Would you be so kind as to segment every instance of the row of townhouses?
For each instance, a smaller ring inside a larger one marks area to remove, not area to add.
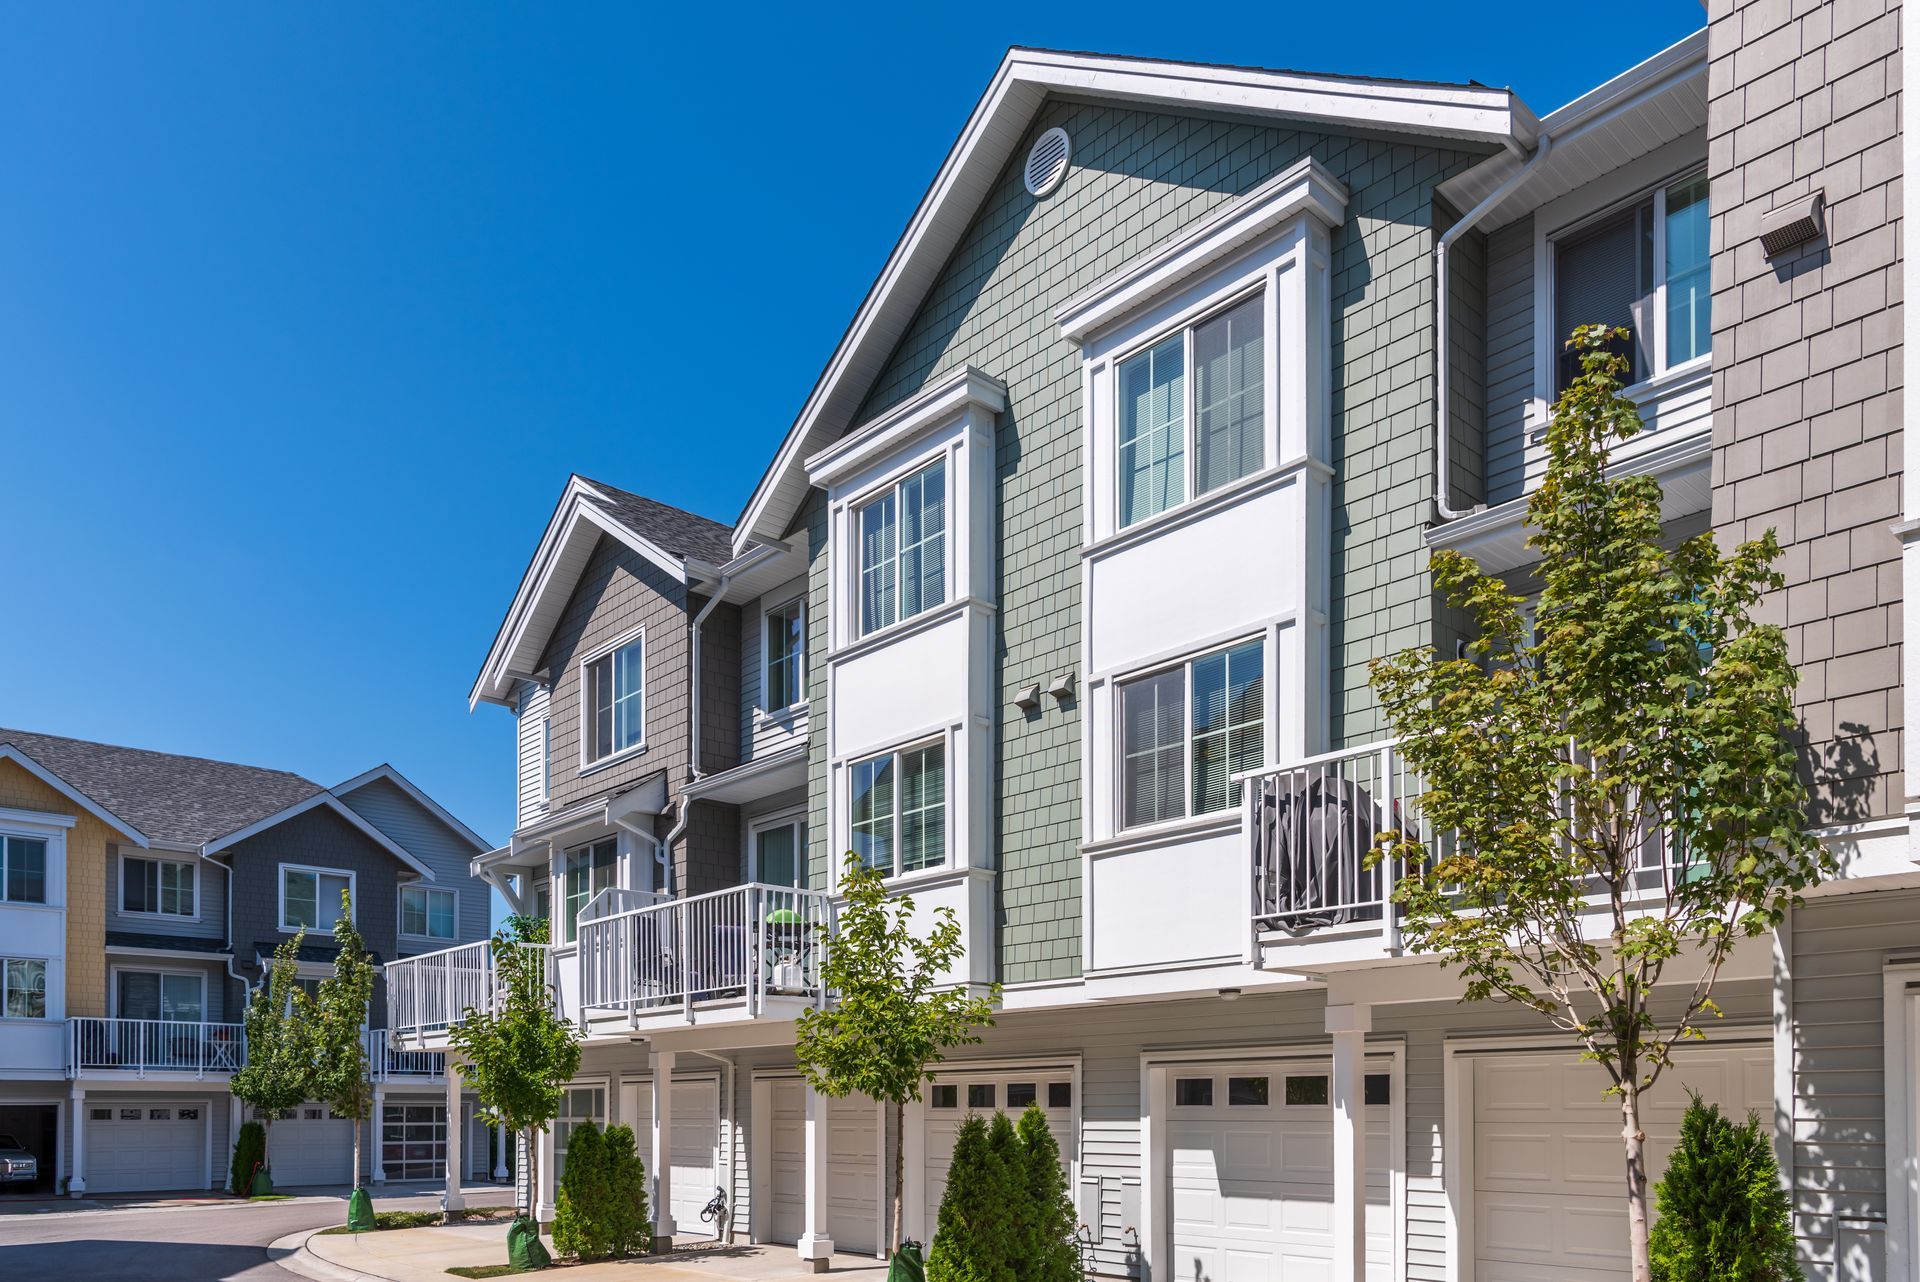
[[[0,728],[0,1129],[36,1157],[41,1189],[80,1195],[220,1188],[227,1183],[232,1139],[246,1111],[229,1093],[230,1076],[246,1061],[243,1007],[277,946],[303,930],[298,981],[310,991],[331,969],[342,890],[350,892],[355,923],[381,963],[487,937],[490,892],[470,866],[490,846],[389,765],[329,788],[287,772]],[[363,1142],[364,1175],[378,1182],[503,1175],[510,1158],[435,1053],[395,1050],[387,1028],[388,994],[377,986],[366,1035],[376,1103]],[[280,1187],[346,1185],[352,1180],[353,1125],[315,1100],[273,1119],[273,1168]]]

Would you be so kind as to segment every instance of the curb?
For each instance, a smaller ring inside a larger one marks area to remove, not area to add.
[[[307,1241],[321,1231],[316,1228],[293,1233],[275,1240],[266,1247],[270,1262],[312,1282],[392,1282],[388,1278],[347,1268],[324,1259],[308,1249]]]

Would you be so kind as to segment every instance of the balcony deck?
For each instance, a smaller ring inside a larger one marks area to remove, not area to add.
[[[196,1081],[229,1077],[246,1063],[246,1037],[242,1024],[76,1017],[68,1019],[67,1077],[78,1080]],[[393,1048],[388,1029],[372,1029],[364,1033],[370,1078],[376,1082],[415,1080],[424,1082],[445,1078],[444,1055]]]

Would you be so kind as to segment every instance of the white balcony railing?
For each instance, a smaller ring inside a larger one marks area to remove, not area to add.
[[[583,912],[578,929],[581,1007],[585,1010],[623,1010],[631,1013],[724,1000],[743,1000],[749,1018],[759,1015],[768,996],[795,996],[823,1000],[818,964],[835,922],[830,898],[821,892],[753,883],[702,895],[663,901],[589,919]]]
[[[390,1032],[386,1029],[370,1029],[365,1034],[369,1074],[374,1081],[411,1078],[443,1077],[445,1073],[445,1055],[439,1052],[397,1049],[393,1046]]]
[[[444,1031],[460,1021],[468,1010],[491,1012],[495,998],[491,941],[480,941],[385,963],[384,969],[387,986],[389,1024],[394,1032],[418,1036],[429,1031]]]
[[[191,1073],[200,1078],[210,1074],[231,1074],[245,1063],[245,1038],[242,1024],[77,1017],[69,1019],[68,1076],[84,1073],[123,1073],[142,1078],[149,1073]]]
[[[1391,740],[1320,755],[1243,775],[1243,829],[1251,862],[1253,927],[1257,935],[1299,937],[1335,932],[1379,931],[1388,947],[1398,946],[1397,916],[1389,899],[1400,870],[1393,860],[1370,864],[1367,858],[1382,831],[1408,831],[1430,849],[1431,834],[1417,804],[1424,787]]]

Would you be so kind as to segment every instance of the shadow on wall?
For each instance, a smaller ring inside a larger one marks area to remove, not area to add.
[[[1811,744],[1803,721],[1795,733],[1802,777],[1809,794],[1809,818],[1815,828],[1862,822],[1874,816],[1881,772],[1879,751],[1871,728],[1857,722],[1838,722],[1838,736],[1816,747]]]

